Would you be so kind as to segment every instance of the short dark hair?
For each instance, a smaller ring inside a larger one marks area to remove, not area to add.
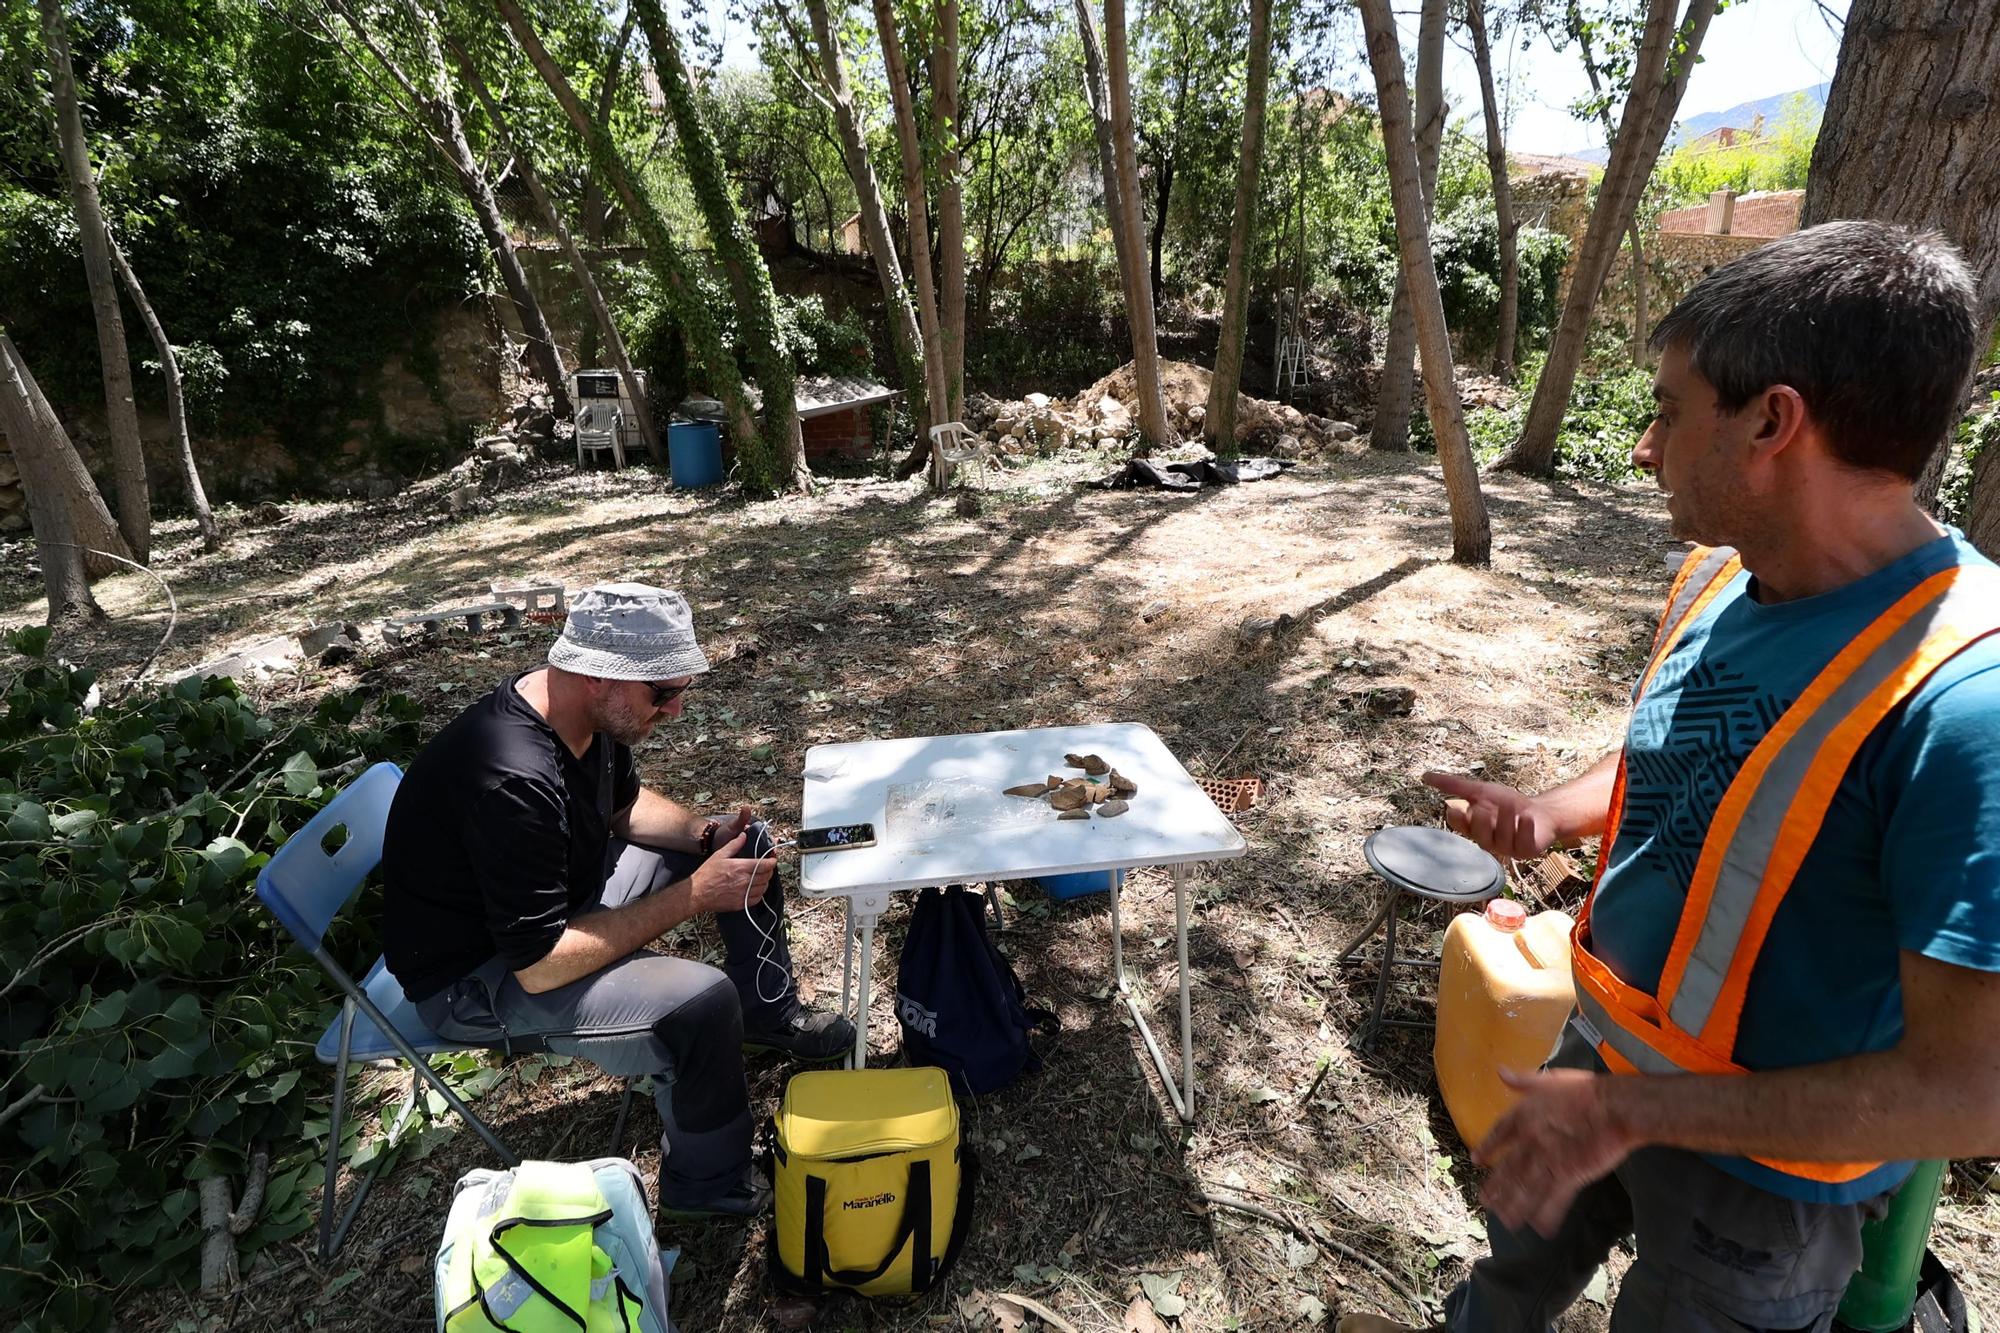
[[[1713,386],[1723,409],[1735,412],[1773,384],[1797,390],[1836,458],[1850,466],[1915,479],[1954,426],[1979,349],[1977,285],[1960,253],[1940,234],[1867,221],[1837,221],[1790,233],[1719,268],[1695,286],[1656,326],[1649,341],[1655,349],[1686,348],[1694,370]]]

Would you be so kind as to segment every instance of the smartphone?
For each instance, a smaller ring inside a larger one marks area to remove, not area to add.
[[[876,840],[873,823],[849,824],[803,829],[797,834],[796,849],[800,854],[873,846]]]

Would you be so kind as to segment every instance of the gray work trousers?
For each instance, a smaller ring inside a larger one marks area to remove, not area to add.
[[[1446,1301],[1448,1327],[1456,1333],[1541,1333],[1579,1297],[1616,1242],[1634,1234],[1636,1259],[1621,1281],[1609,1322],[1614,1333],[1741,1333],[1745,1330],[1827,1330],[1862,1253],[1860,1233],[1863,1222],[1884,1212],[1889,1195],[1845,1206],[1789,1200],[1735,1178],[1696,1153],[1648,1147],[1581,1192],[1554,1237],[1509,1229],[1488,1215],[1490,1252]],[[1597,1068],[1590,1044],[1571,1027],[1548,1066],[1554,1068]]]
[[[529,994],[498,957],[416,1007],[428,1026],[449,1039],[518,1052],[541,1050],[586,1058],[613,1075],[652,1075],[663,1129],[659,1195],[662,1206],[698,1205],[729,1191],[743,1176],[751,1161],[752,1126],[741,1050],[746,1013],[755,1027],[773,1027],[796,1008],[779,876],[774,873],[764,901],[747,912],[717,914],[727,962],[722,970],[694,960],[637,952],[566,986]],[[701,861],[693,854],[650,849],[612,839],[602,895],[587,911],[620,907],[686,877]],[[759,824],[745,851],[765,837]]]

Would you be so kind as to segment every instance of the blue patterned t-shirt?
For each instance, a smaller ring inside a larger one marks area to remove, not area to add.
[[[1757,1071],[1817,1063],[1895,1046],[1903,1031],[1898,953],[1907,949],[1953,965],[2000,972],[2000,636],[1993,635],[1952,658],[1873,733],[1855,757],[1774,921],[1748,985],[1735,1057]],[[1989,563],[1954,530],[1872,575],[1819,596],[1765,606],[1748,595],[1752,578],[1741,572],[1696,618],[1659,670],[1628,724],[1626,808],[1591,917],[1592,950],[1627,983],[1655,993],[1712,815],[1748,754],[1840,649],[1916,583],[1955,563]],[[1773,1192],[1814,1202],[1849,1202],[1870,1197],[1900,1181],[1909,1163],[1891,1163],[1855,1182],[1836,1186],[1798,1180],[1743,1159],[1717,1157],[1717,1166]]]

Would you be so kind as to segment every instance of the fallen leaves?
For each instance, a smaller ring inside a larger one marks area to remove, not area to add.
[[[1167,1333],[1167,1327],[1161,1320],[1145,1294],[1134,1295],[1124,1313],[1121,1326],[1124,1333]]]

